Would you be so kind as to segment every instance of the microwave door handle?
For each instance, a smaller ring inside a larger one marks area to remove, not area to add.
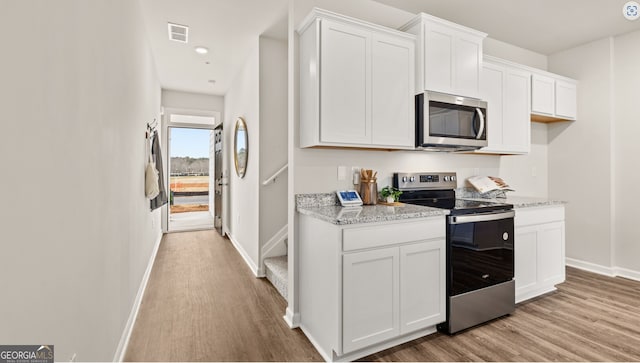
[[[480,139],[481,138],[485,128],[485,118],[483,113],[481,109],[480,108],[476,108],[476,111],[480,119],[480,126],[476,139]]]

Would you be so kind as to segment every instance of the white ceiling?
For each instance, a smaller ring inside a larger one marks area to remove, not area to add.
[[[413,13],[423,12],[488,33],[489,37],[546,55],[610,36],[621,34],[640,29],[640,20],[632,21],[626,20],[622,14],[623,5],[629,0],[373,0]]]
[[[146,26],[162,87],[168,89],[224,96],[255,44],[258,35],[265,34],[272,37],[286,38],[288,0],[140,0]],[[372,0],[412,13],[425,12],[488,33],[492,38],[547,55],[595,40],[640,29],[640,20],[632,22],[622,18],[622,6],[628,0]],[[167,33],[167,21],[190,26],[188,44],[169,41]],[[194,47],[200,45],[210,48],[208,55],[199,55],[194,52]],[[310,4],[333,4],[328,0],[306,0]],[[363,7],[362,11],[365,15],[372,7]],[[207,82],[211,79],[216,80],[214,85]]]
[[[168,89],[215,95],[224,95],[229,88],[234,78],[255,46],[257,37],[265,32],[272,37],[286,37],[287,0],[140,0],[146,27],[161,84],[164,89]],[[169,40],[167,26],[168,22],[189,26],[189,42],[186,44]],[[209,47],[209,53],[205,55],[197,54],[193,49],[197,46]],[[216,80],[215,84],[208,83],[211,79]]]

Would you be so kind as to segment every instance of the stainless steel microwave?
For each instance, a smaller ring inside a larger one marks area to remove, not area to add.
[[[487,146],[487,102],[481,100],[428,91],[415,96],[416,106],[416,147],[419,149],[439,151],[455,151],[474,150]]]

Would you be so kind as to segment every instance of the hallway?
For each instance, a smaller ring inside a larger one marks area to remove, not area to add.
[[[317,361],[322,359],[299,329],[291,330],[282,319],[287,303],[266,279],[255,278],[229,240],[222,238],[213,230],[195,232],[167,234],[163,237],[125,357],[125,361]]]

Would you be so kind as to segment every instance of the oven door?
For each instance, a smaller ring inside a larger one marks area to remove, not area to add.
[[[449,296],[453,296],[505,282],[510,281],[514,278],[514,221],[515,211],[492,212],[453,216],[448,216],[448,229],[447,233],[449,273]]]
[[[427,92],[416,97],[417,116],[421,122],[417,123],[418,133],[418,146],[428,147],[433,146],[463,146],[479,148],[487,146],[487,105],[484,101],[431,92]]]

